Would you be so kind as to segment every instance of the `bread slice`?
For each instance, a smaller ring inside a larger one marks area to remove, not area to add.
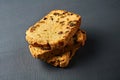
[[[69,51],[75,47],[76,48],[80,46],[81,44],[83,46],[86,40],[86,33],[81,30],[78,30],[76,34],[73,36],[65,47],[61,49],[49,50],[43,50],[39,47],[33,46],[34,45],[29,45],[29,48],[31,53],[33,57],[41,59],[45,61],[46,60],[51,57],[55,55],[58,55],[65,52],[65,51]]]
[[[37,22],[26,31],[26,39],[30,45],[38,46],[43,49],[46,50],[52,50],[57,48],[61,48],[65,47],[68,42],[77,31],[79,29],[81,22],[81,16],[80,16],[77,14],[63,10],[54,10],[52,11],[47,15]]]
[[[74,48],[70,50],[65,52],[62,54],[56,56],[52,56],[54,57],[48,59],[46,62],[56,67],[67,67],[70,61],[75,54],[77,50],[78,50],[80,46],[76,46],[78,47],[74,47]]]

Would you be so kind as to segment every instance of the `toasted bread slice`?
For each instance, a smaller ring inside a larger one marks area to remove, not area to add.
[[[30,45],[38,46],[44,50],[52,50],[57,48],[61,48],[65,47],[68,43],[70,39],[75,34],[79,28],[81,23],[81,16],[80,16],[77,14],[63,10],[54,10],[52,11],[47,15],[40,20],[32,26],[26,31],[26,39]]]

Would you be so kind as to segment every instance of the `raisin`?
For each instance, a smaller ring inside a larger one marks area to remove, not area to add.
[[[38,43],[34,43],[33,45],[32,43],[32,46],[39,47],[44,50],[51,50],[51,47],[49,43],[48,43],[45,45],[39,45]]]
[[[76,26],[75,25],[74,23],[70,23],[71,28],[72,26]]]
[[[71,27],[66,27],[66,29],[69,29]]]
[[[61,31],[59,32],[57,33],[59,34],[63,34],[63,32]]]
[[[36,43],[30,45],[37,47],[41,45],[38,45],[38,43],[34,42]]]
[[[48,30],[43,30],[46,31]]]
[[[65,14],[65,12],[62,13]]]
[[[65,21],[61,21],[60,24],[63,25],[64,25]]]
[[[50,17],[53,22],[53,17],[51,15]]]
[[[69,13],[66,11],[64,12],[62,13],[64,14]]]
[[[68,25],[72,26],[70,27],[76,26],[77,21],[75,20],[74,21],[70,21],[69,20]]]
[[[60,13],[55,13],[52,15],[56,15],[54,16],[58,15],[59,17]]]
[[[46,18],[45,16],[44,20],[48,19]]]
[[[34,30],[39,26],[37,25],[32,27],[31,26],[30,32],[36,31]]]

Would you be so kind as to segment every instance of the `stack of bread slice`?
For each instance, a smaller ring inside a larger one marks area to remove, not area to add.
[[[86,39],[86,35],[85,31],[81,30],[80,28],[81,20],[81,16],[72,12],[69,12],[65,10],[53,10],[44,17],[29,28],[26,32],[26,40],[29,44],[29,49],[31,53],[34,58],[40,59],[54,66],[63,67],[64,67],[68,66],[69,62],[72,58],[77,50],[82,46],[84,46]]]

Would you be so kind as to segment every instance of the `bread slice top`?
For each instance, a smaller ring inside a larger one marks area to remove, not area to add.
[[[30,45],[29,46],[30,51],[33,57],[37,58],[41,58],[44,59],[51,56],[55,55],[59,55],[66,51],[69,51],[70,49],[79,48],[79,47],[84,45],[86,40],[86,33],[82,31],[84,30],[78,30],[76,34],[73,36],[65,47],[61,49],[51,50],[43,50],[39,47],[37,47]]]
[[[43,48],[44,49],[48,49],[48,50],[56,48],[61,48],[65,46],[68,42],[70,38],[74,35],[80,26],[81,22],[81,16],[80,16],[77,14],[70,12],[69,12],[65,10],[54,10],[52,11],[47,15],[40,20],[32,26],[26,31],[26,40],[27,40],[29,44],[36,45]]]

